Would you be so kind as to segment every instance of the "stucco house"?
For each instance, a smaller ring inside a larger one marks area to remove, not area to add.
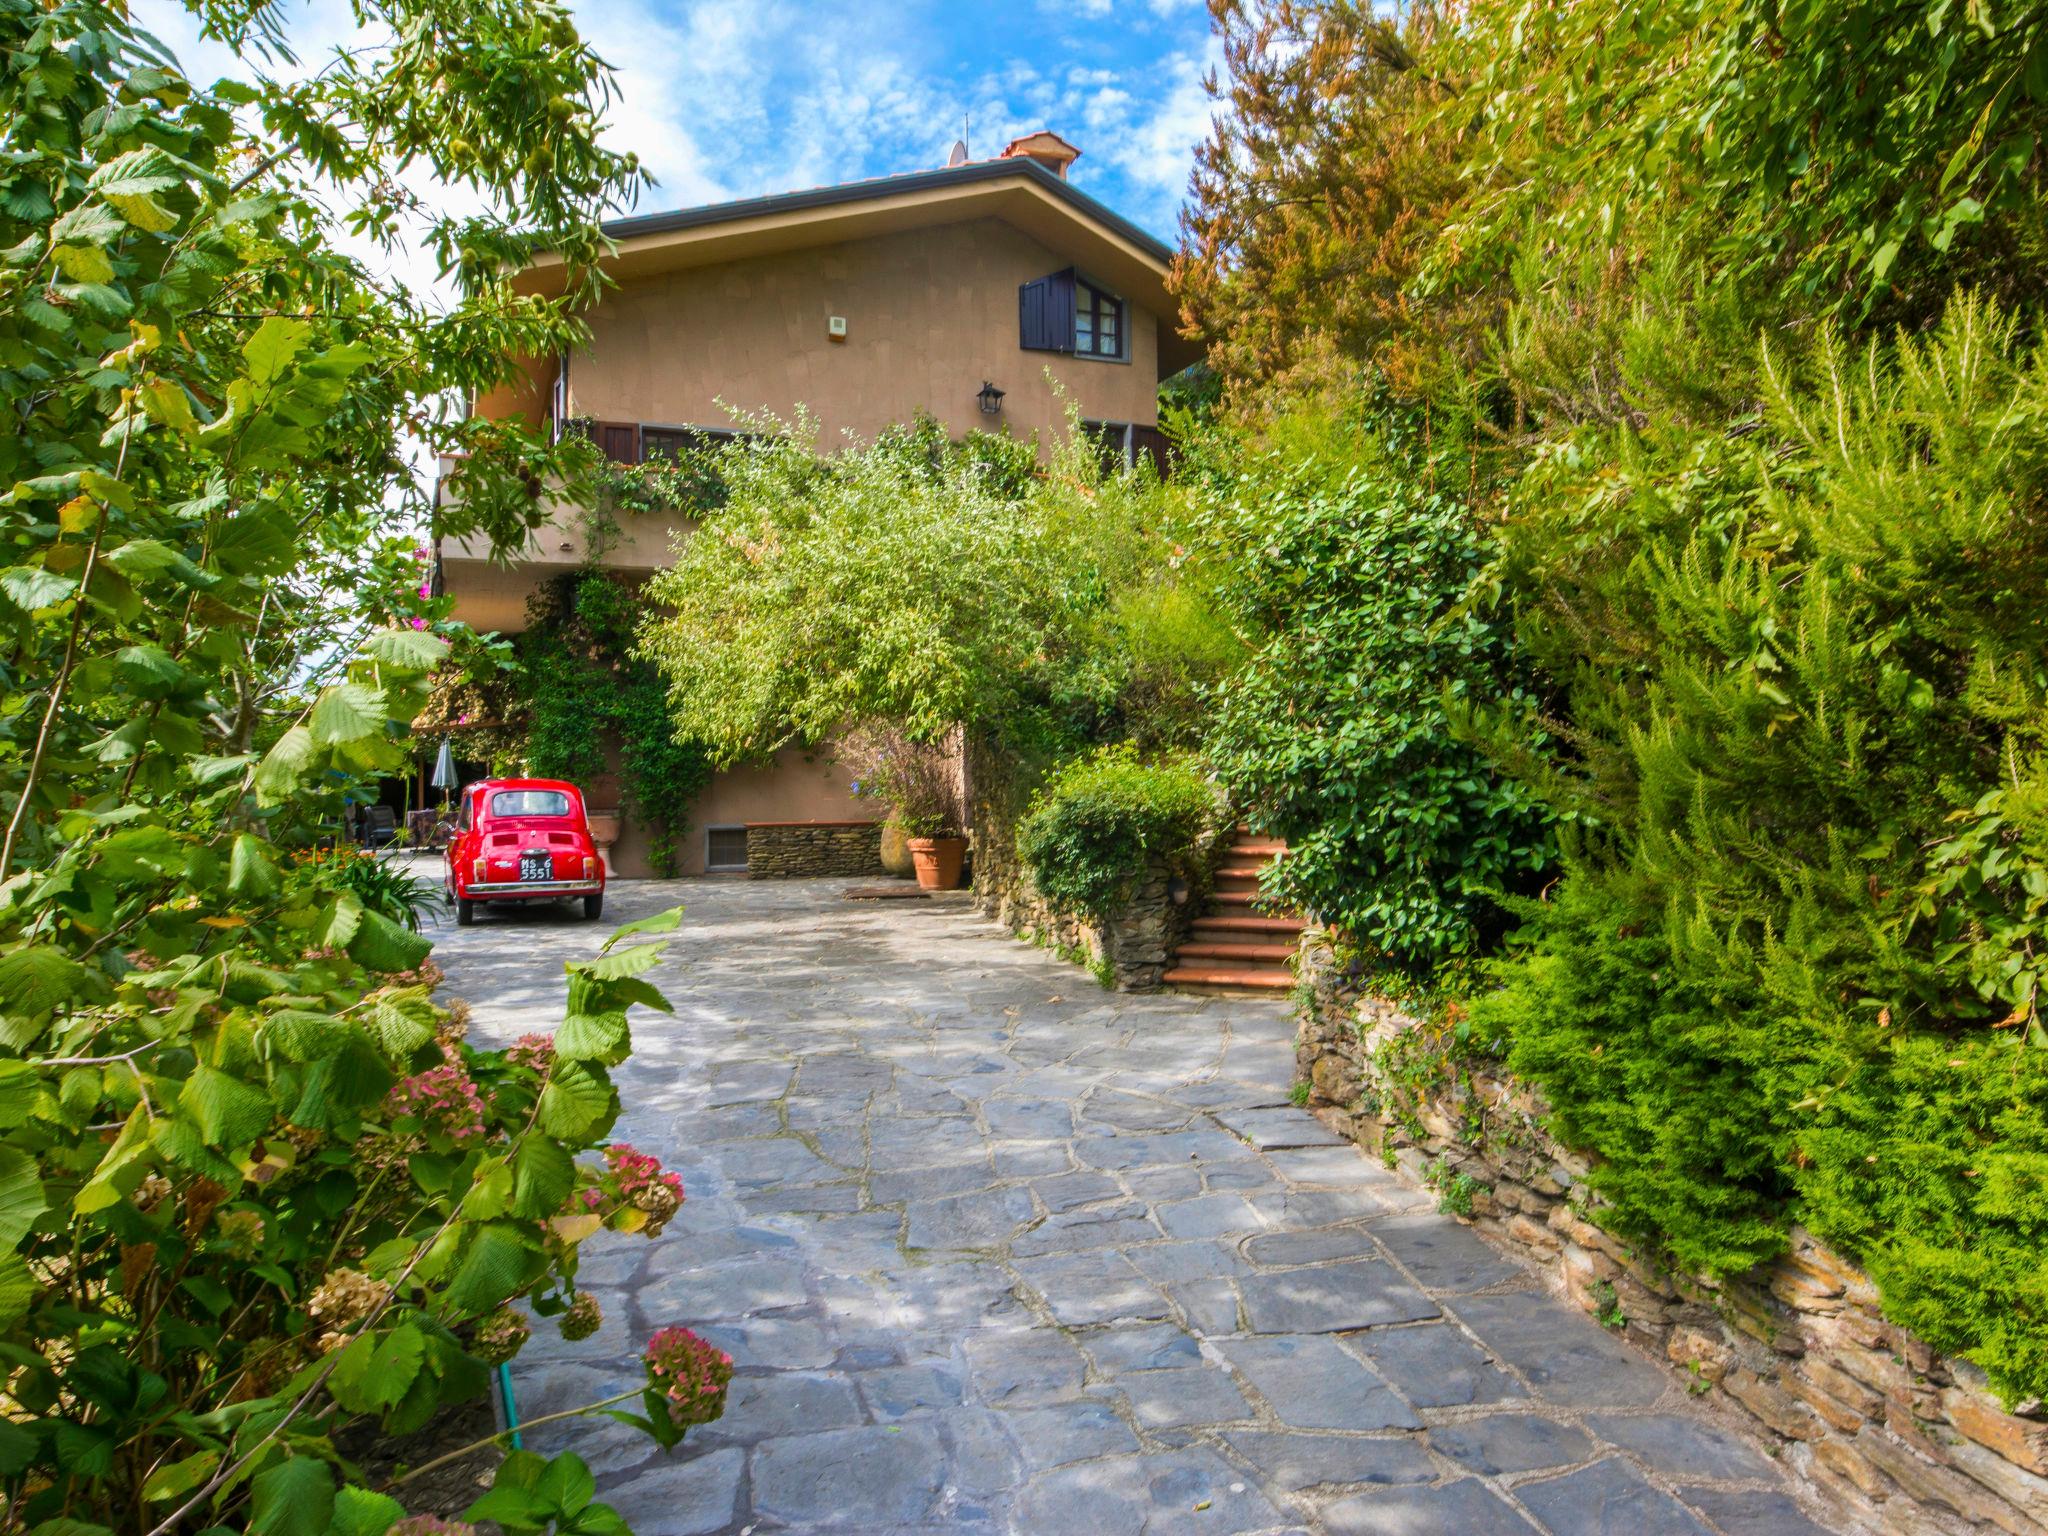
[[[1064,391],[1100,443],[1128,455],[1158,450],[1157,385],[1198,355],[1178,333],[1166,284],[1170,249],[1069,183],[1066,171],[1081,152],[1048,131],[1013,140],[994,160],[968,161],[959,147],[946,168],[619,220],[606,227],[617,249],[605,262],[614,283],[588,315],[589,345],[572,355],[528,361],[523,383],[472,402],[482,415],[585,425],[608,457],[636,463],[678,442],[728,434],[733,410],[791,416],[800,405],[816,418],[827,443],[849,430],[864,438],[927,411],[956,436],[973,427],[1049,439],[1065,429]],[[788,751],[775,761],[721,773],[700,798],[682,852],[682,873],[745,868],[750,824],[758,848],[769,824],[871,823],[877,807],[856,797],[828,753]],[[542,582],[586,561],[582,519],[566,507],[533,535],[520,560],[494,563],[479,541],[439,540],[438,575],[460,618],[480,630],[513,633],[524,627],[527,599]],[[601,563],[631,575],[665,566],[678,519],[634,515],[605,546]],[[612,854],[621,873],[642,872],[641,840],[628,828]],[[522,279],[540,292],[563,280],[559,264],[544,257]]]

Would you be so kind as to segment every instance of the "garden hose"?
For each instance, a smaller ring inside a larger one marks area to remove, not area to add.
[[[510,1436],[511,1447],[515,1450],[523,1449],[509,1362],[500,1362],[497,1368],[497,1377],[506,1433]]]

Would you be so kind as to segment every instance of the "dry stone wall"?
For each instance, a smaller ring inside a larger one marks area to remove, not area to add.
[[[1576,1303],[1685,1375],[1695,1393],[1724,1393],[1781,1444],[1786,1462],[1824,1488],[1863,1529],[1900,1536],[2003,1532],[2021,1536],[2048,1534],[2048,1426],[2038,1402],[2005,1411],[1969,1363],[1944,1358],[1882,1316],[1870,1280],[1812,1236],[1798,1229],[1783,1257],[1746,1275],[1721,1281],[1673,1272],[1596,1224],[1597,1202],[1584,1187],[1586,1161],[1545,1134],[1546,1107],[1532,1087],[1486,1068],[1447,1070],[1424,1024],[1352,984],[1339,970],[1323,933],[1306,932],[1299,963],[1307,997],[1297,1043],[1298,1067],[1323,1118],[1438,1192],[1445,1205],[1543,1271]]]
[[[1158,990],[1171,957],[1206,896],[1212,872],[1226,838],[1219,829],[1180,861],[1152,860],[1135,876],[1124,908],[1100,922],[1080,912],[1057,907],[1038,890],[1016,847],[1016,828],[1025,808],[1001,762],[981,748],[969,757],[972,798],[972,886],[977,907],[1021,937],[1079,958],[1108,977],[1118,991]]]
[[[750,823],[746,825],[747,871],[750,878],[847,877],[877,876],[884,872],[881,856],[882,823],[868,822],[798,822]]]

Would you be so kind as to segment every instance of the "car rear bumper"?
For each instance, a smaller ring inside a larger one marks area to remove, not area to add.
[[[481,901],[599,894],[603,888],[601,880],[574,880],[538,881],[472,882],[460,894],[470,900]]]

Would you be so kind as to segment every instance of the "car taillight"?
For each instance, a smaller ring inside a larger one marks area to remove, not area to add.
[[[472,879],[476,882],[483,882],[487,880],[487,862],[484,857],[480,856],[474,859]]]
[[[587,880],[595,878],[597,873],[597,860],[591,856],[585,856],[582,861],[583,871],[583,878]]]

